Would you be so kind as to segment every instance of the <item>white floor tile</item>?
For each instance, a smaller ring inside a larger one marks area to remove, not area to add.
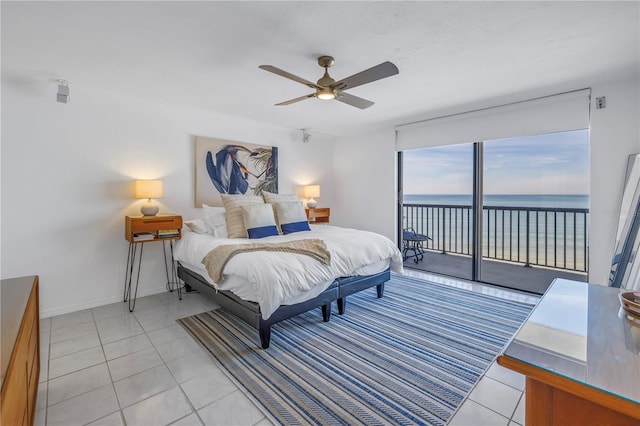
[[[83,310],[62,315],[51,317],[51,330],[57,330],[64,327],[75,326],[86,323],[93,323],[93,316],[91,310]]]
[[[48,405],[50,406],[71,398],[101,387],[111,383],[111,378],[106,363],[103,363],[81,370],[53,379],[48,382]]]
[[[40,333],[47,332],[51,330],[51,317],[46,317],[48,318],[40,318],[39,321],[40,329]]]
[[[108,361],[117,358],[124,356],[150,348],[153,346],[146,334],[141,334],[134,336],[103,345],[106,358]]]
[[[469,396],[470,399],[510,419],[514,412],[522,392],[488,377],[482,377]]]
[[[133,325],[139,325],[134,315],[130,314],[123,315],[112,316],[96,320],[96,325],[99,333],[108,329],[117,328],[122,328],[127,327]]]
[[[150,348],[142,351],[138,352],[108,361],[108,366],[113,380],[117,381],[132,375],[164,363],[155,349],[156,348]]]
[[[168,327],[162,328],[148,333],[149,338],[153,344],[157,346],[164,343],[171,342],[171,341],[189,336],[189,335],[181,325],[175,323]]]
[[[126,407],[168,389],[177,386],[176,382],[166,366],[163,364],[128,377],[114,383],[115,390],[121,407]]]
[[[136,299],[135,309],[134,312],[136,312],[147,309],[164,305],[164,304],[157,294]]]
[[[137,335],[144,333],[144,331],[140,325],[136,322],[132,322],[127,325],[120,327],[102,329],[98,331],[102,342],[104,344],[110,343],[119,340]]]
[[[167,425],[186,416],[192,412],[191,408],[179,387],[178,386],[151,397],[129,407],[123,409],[125,419],[128,426]]]
[[[101,306],[100,307],[92,308],[93,315],[96,322],[97,321],[114,316],[130,315],[128,307],[128,303],[120,302],[110,304]]]
[[[103,387],[64,401],[58,404],[48,407],[47,412],[47,425],[52,426],[57,425],[64,426],[85,424],[103,417],[119,409],[115,393],[111,384]]]
[[[40,366],[39,383],[42,383],[48,380],[48,369],[49,365],[48,354],[48,347],[47,345],[47,350],[45,351],[44,352],[41,346],[40,359]]]
[[[518,404],[514,414],[512,417],[512,421],[514,421],[522,425],[526,424],[525,423],[525,404],[526,394],[523,394]]]
[[[45,383],[40,383],[38,384],[36,404],[36,410],[40,410],[41,409],[46,408],[47,404],[48,386],[48,382],[43,382]]]
[[[35,412],[34,422],[34,426],[45,426],[46,424],[46,409],[40,409]]]
[[[171,326],[175,324],[176,317],[172,313],[167,311],[165,306],[163,305],[165,308],[163,312],[157,313],[152,316],[137,316],[138,320],[145,332],[149,333],[155,330]]]
[[[213,374],[199,376],[180,385],[189,400],[197,410],[232,393],[239,389],[220,371]]]
[[[65,327],[57,329],[52,329],[51,332],[50,343],[52,344],[82,336],[97,333],[97,331],[94,322],[83,323],[83,324]]]
[[[202,426],[202,422],[201,422],[196,414],[191,414],[179,420],[174,423],[171,424],[171,426]]]
[[[103,352],[102,347],[96,347],[82,351],[55,359],[49,360],[49,379],[51,379],[102,363],[106,362]]]
[[[50,343],[51,330],[47,330],[43,331],[41,329],[40,334],[40,345],[41,347],[45,346],[49,347]]]
[[[111,414],[104,417],[93,422],[88,424],[87,426],[124,426],[125,424],[120,411]]]
[[[50,349],[50,359],[53,359],[91,348],[96,347],[101,345],[101,343],[97,333],[93,333],[51,344]]]
[[[212,374],[223,374],[217,366],[215,361],[209,356],[206,354],[181,358],[168,362],[167,366],[178,383],[182,383],[198,376]]]
[[[448,426],[506,426],[510,420],[489,409],[473,401],[466,399],[453,417],[448,424]]]
[[[198,413],[205,425],[219,425],[223,426],[244,425],[251,425],[258,422],[265,417],[261,411],[245,396],[239,391],[237,391],[199,410]]]
[[[494,362],[491,366],[487,371],[485,375],[510,386],[521,391],[524,391],[525,385],[525,376],[512,370],[505,368]]]
[[[221,307],[215,303],[212,299],[204,295],[199,293],[195,293],[194,298],[200,302],[206,309],[207,307],[207,311],[215,310]]]
[[[269,419],[265,418],[264,419],[254,425],[255,426],[274,426],[274,422],[273,424]]]
[[[157,351],[165,362],[167,362],[180,358],[189,356],[202,354],[204,350],[201,347],[194,339],[187,335],[186,337],[161,344],[156,346]]]

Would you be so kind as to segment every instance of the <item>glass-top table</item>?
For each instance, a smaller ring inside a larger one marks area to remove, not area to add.
[[[510,343],[498,358],[498,363],[527,376],[526,425],[577,424],[640,424],[640,319],[631,316],[621,309],[618,297],[619,289],[561,279],[556,279]],[[606,423],[593,423],[599,419]]]

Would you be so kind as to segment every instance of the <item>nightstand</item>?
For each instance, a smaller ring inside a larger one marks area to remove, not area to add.
[[[129,248],[127,260],[124,294],[124,302],[129,302],[129,310],[133,313],[137,294],[144,243],[161,241],[163,245],[163,251],[167,281],[166,285],[168,291],[173,291],[175,286],[180,300],[182,300],[181,289],[178,279],[173,256],[173,241],[181,239],[182,217],[178,215],[159,215],[155,216],[125,216],[125,238],[129,243]],[[132,297],[131,291],[133,275],[137,267],[135,286]],[[170,257],[166,252],[169,251]]]
[[[328,224],[330,220],[330,208],[318,208],[310,209],[305,209],[307,217],[310,223],[315,224]]]

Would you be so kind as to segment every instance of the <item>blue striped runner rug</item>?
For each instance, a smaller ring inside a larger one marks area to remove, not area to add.
[[[320,308],[273,325],[270,349],[261,350],[257,331],[223,308],[178,320],[220,363],[225,370],[277,421],[283,424],[379,425],[402,424],[444,425],[527,316],[532,306],[406,276],[394,274],[386,285],[384,297],[377,300],[375,287],[349,296],[345,316],[333,315],[330,322],[324,324]]]

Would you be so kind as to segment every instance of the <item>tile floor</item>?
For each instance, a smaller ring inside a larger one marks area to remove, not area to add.
[[[216,362],[176,323],[176,319],[218,307],[198,293],[186,293],[180,302],[175,292],[139,298],[134,312],[130,314],[125,303],[117,303],[41,320],[41,369],[35,425],[255,425],[264,426],[273,424],[266,415],[216,366]],[[494,363],[451,420],[450,425],[524,425],[524,377]],[[535,297],[457,280],[428,275],[430,279],[502,297],[535,302]],[[428,277],[424,273],[408,271],[407,274]]]

